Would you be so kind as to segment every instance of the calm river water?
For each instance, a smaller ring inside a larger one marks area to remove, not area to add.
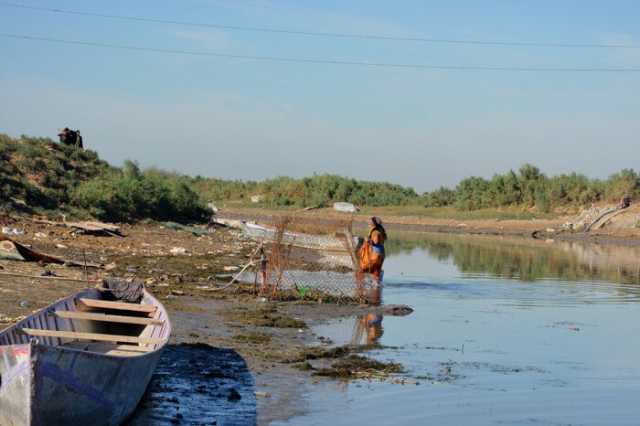
[[[360,381],[345,383],[323,381],[306,389],[307,415],[290,419],[280,425],[607,425],[640,425],[640,287],[639,250],[634,248],[544,242],[503,238],[417,234],[409,234],[388,243],[389,254],[385,266],[384,302],[411,305],[416,311],[407,317],[384,317],[379,328],[375,323],[367,330],[357,318],[339,320],[319,326],[314,332],[332,338],[336,344],[368,340],[395,347],[370,353],[376,358],[404,363],[409,384]]]

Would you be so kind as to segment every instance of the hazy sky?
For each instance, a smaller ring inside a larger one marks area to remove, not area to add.
[[[576,170],[599,178],[625,167],[637,168],[640,101],[640,73],[536,72],[427,70],[271,62],[131,51],[0,38],[0,132],[55,137],[57,127],[81,128],[88,146],[116,165],[130,157],[145,166],[157,166],[186,173],[228,178],[257,179],[280,175],[301,176],[325,172],[410,185],[421,191],[452,184],[469,175],[489,176],[531,161],[550,174]],[[21,4],[90,12],[231,25],[323,32],[362,33],[405,37],[583,44],[640,44],[640,1],[563,0],[543,1],[327,1],[159,0],[126,1],[32,0]],[[104,43],[237,54],[356,61],[442,65],[582,68],[640,67],[640,48],[579,48],[465,45],[318,37],[241,31],[66,15],[7,7],[0,0],[0,32]]]

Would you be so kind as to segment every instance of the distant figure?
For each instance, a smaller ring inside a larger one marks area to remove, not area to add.
[[[631,206],[631,197],[627,195],[623,197],[622,198],[619,205],[618,206],[619,209],[625,209]]]
[[[265,294],[267,289],[267,277],[268,259],[263,246],[261,243],[259,250],[260,259],[259,257],[260,271],[260,294]]]
[[[362,273],[369,273],[374,277],[378,284],[381,284],[382,274],[382,268],[385,258],[385,251],[384,244],[387,238],[386,231],[380,219],[376,217],[371,217],[369,234],[359,251],[360,269]]]
[[[69,146],[74,146],[78,148],[83,148],[83,140],[79,130],[72,130],[67,127],[63,128],[65,129],[61,129],[58,135],[60,143]]]

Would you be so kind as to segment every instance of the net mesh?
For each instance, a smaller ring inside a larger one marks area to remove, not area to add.
[[[292,294],[301,298],[310,297],[331,298],[364,302],[368,301],[370,292],[378,288],[378,283],[368,275],[359,272],[357,250],[363,239],[353,235],[352,220],[323,220],[319,222],[287,216],[275,219],[266,225],[246,224],[244,230],[245,235],[258,242],[258,248],[252,257],[254,266],[246,270],[239,279],[253,284],[257,293],[273,298],[280,298]]]

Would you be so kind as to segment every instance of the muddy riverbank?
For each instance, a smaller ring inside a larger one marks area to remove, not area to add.
[[[573,219],[573,216],[560,216],[550,219],[478,219],[462,220],[411,215],[388,215],[382,216],[386,228],[392,231],[408,232],[438,233],[460,235],[509,236],[527,238],[536,238],[546,240],[634,246],[640,246],[640,227],[636,226],[640,219],[640,207],[634,205],[630,210],[626,220],[616,219],[621,225],[605,227],[589,232],[563,232],[563,224]],[[338,221],[353,220],[354,226],[365,228],[368,220],[368,215],[360,213],[352,215],[336,212],[330,209],[306,211],[272,210],[245,208],[232,208],[224,211],[222,215],[231,219],[253,221],[268,223],[277,221],[279,217],[288,216],[293,217],[298,225],[302,227],[320,228],[324,225],[334,224]]]
[[[268,301],[251,293],[251,288],[234,285],[223,290],[229,278],[219,276],[240,270],[256,245],[234,230],[218,230],[212,233],[202,234],[155,224],[126,225],[122,227],[123,237],[102,237],[78,234],[65,227],[16,219],[7,226],[20,231],[12,239],[35,250],[84,264],[102,264],[103,268],[88,268],[4,260],[0,260],[0,329],[61,298],[94,284],[96,280],[111,274],[144,281],[148,289],[160,299],[169,312],[173,327],[170,345],[165,352],[145,398],[129,424],[245,424],[250,423],[267,424],[301,414],[306,410],[301,390],[312,383],[334,379],[316,376],[317,369],[328,368],[339,358],[346,358],[360,351],[348,349],[332,353],[332,342],[313,333],[313,327],[328,320],[367,313],[368,308],[358,305],[321,303],[315,300]],[[357,365],[352,367],[354,374],[359,369]]]

